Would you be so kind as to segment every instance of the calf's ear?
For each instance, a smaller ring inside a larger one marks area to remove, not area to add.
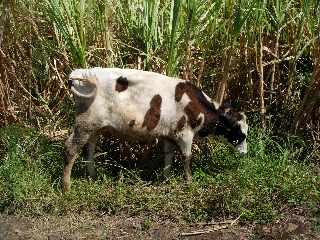
[[[225,110],[231,109],[231,101],[229,100],[224,100],[221,104],[219,109],[223,110],[221,111],[227,111]]]

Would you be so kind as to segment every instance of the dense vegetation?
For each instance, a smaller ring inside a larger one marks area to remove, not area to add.
[[[9,213],[19,213],[35,215],[47,213],[54,214],[62,214],[69,212],[96,211],[109,214],[126,213],[130,215],[155,216],[172,219],[183,219],[191,222],[219,218],[236,218],[240,216],[244,220],[251,220],[270,221],[279,217],[282,209],[288,209],[307,203],[311,210],[318,214],[320,176],[309,162],[310,155],[303,152],[306,147],[304,142],[295,137],[291,137],[284,141],[280,141],[256,129],[252,129],[249,139],[250,141],[249,154],[240,157],[224,144],[211,140],[206,146],[202,146],[200,152],[194,157],[193,172],[193,181],[190,185],[185,184],[181,174],[183,168],[177,162],[170,180],[162,182],[160,169],[150,176],[145,174],[147,170],[139,168],[125,168],[121,166],[122,172],[115,174],[113,169],[121,163],[99,158],[98,165],[98,179],[91,180],[84,176],[85,170],[84,162],[79,161],[73,175],[73,183],[71,191],[66,194],[62,194],[60,185],[63,162],[63,143],[59,141],[52,141],[43,136],[37,131],[11,126],[0,131],[5,149],[1,154],[0,177],[0,210]]]
[[[131,214],[150,213],[173,218],[180,216],[190,221],[207,220],[217,217],[239,216],[243,219],[269,221],[277,217],[285,207],[306,204],[312,209],[319,207],[320,197],[319,174],[320,120],[320,2],[316,0],[261,0],[249,1],[217,0],[142,0],[122,1],[65,0],[19,1],[10,0],[0,3],[0,139],[0,210],[5,212],[31,214],[55,213],[61,214],[67,211],[101,211],[109,213],[127,212]],[[195,148],[193,168],[194,182],[186,186],[181,179],[182,170],[178,163],[170,181],[160,182],[156,172],[149,178],[137,168],[127,168],[118,163],[106,164],[106,159],[115,155],[110,148],[105,158],[97,157],[99,171],[98,180],[89,180],[84,177],[84,163],[77,161],[72,191],[66,195],[61,194],[60,181],[62,166],[63,139],[72,122],[73,104],[67,85],[67,76],[73,68],[91,66],[114,67],[128,67],[150,70],[190,80],[219,102],[229,100],[233,106],[246,112],[250,121],[249,155],[239,156],[227,146],[214,139],[199,143],[200,148]],[[117,182],[113,169],[123,169],[121,179]]]

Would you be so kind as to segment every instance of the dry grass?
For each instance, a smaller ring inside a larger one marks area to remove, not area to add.
[[[105,2],[48,0],[39,2],[30,1],[7,2],[1,6],[1,39],[0,94],[1,124],[6,125],[11,122],[17,122],[42,128],[51,128],[50,131],[59,131],[68,123],[72,104],[66,85],[67,74],[75,67],[94,66],[103,66],[132,67],[176,75],[190,79],[220,101],[227,98],[235,105],[246,111],[259,113],[266,116],[267,123],[262,117],[262,123],[270,128],[270,119],[288,131],[294,124],[294,117],[299,108],[303,107],[302,100],[311,81],[313,63],[318,62],[319,55],[315,53],[318,39],[319,17],[319,3],[315,1],[307,1],[303,3],[299,1],[243,1],[236,3],[229,1],[215,2],[204,0],[175,1],[174,5],[168,0],[160,4],[159,0],[145,1],[137,0],[128,2],[111,0]],[[316,122],[311,129],[316,129]],[[284,125],[283,116],[287,119]]]

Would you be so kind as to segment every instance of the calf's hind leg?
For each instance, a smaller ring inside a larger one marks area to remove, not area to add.
[[[63,175],[63,190],[64,192],[69,191],[70,187],[70,177],[72,168],[80,150],[88,141],[90,137],[91,133],[91,131],[85,130],[87,131],[83,131],[78,127],[76,127],[73,132],[67,140],[65,144],[66,148],[65,157],[65,163]]]
[[[86,162],[87,168],[88,173],[90,177],[94,178],[96,176],[96,172],[93,158],[94,156],[96,144],[98,138],[98,134],[94,133],[90,136],[90,137],[87,143],[85,144],[83,148],[84,158]]]
[[[168,140],[164,140],[163,148],[165,156],[164,161],[165,161],[164,166],[163,173],[165,178],[168,179],[170,174],[171,164],[172,166],[172,159],[173,161],[175,147],[173,143],[172,143]]]

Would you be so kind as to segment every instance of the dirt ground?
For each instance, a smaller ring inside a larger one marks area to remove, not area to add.
[[[85,239],[89,240],[102,239],[183,239],[189,240],[212,239],[230,240],[239,239],[273,239],[277,240],[288,239],[301,239],[320,240],[320,233],[315,230],[313,221],[308,219],[303,215],[293,214],[271,224],[252,224],[240,223],[237,219],[217,222],[189,224],[185,222],[176,220],[167,220],[151,219],[147,217],[132,217],[124,215],[119,215],[111,216],[107,215],[101,216],[87,213],[89,214],[74,214],[63,216],[49,216],[31,217],[0,214],[0,240],[24,240],[28,239],[37,240],[43,239],[52,240],[79,240]]]

